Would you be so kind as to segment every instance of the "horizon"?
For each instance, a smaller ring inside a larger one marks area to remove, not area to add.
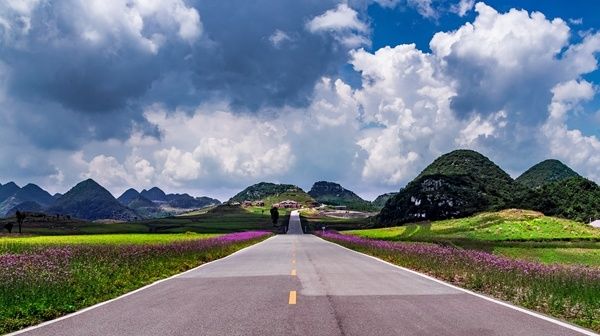
[[[364,200],[370,201],[374,201],[377,197],[390,192],[397,192],[406,186],[402,186],[397,190],[369,193],[362,193],[352,189],[351,187],[344,185],[336,181],[330,181],[318,179],[306,186],[304,186],[284,181],[265,181],[267,180],[256,181],[238,189],[231,189],[219,195],[209,194],[195,194],[187,192],[182,192],[174,191],[155,185],[142,188],[130,186],[119,192],[115,192],[109,189],[101,183],[91,178],[86,178],[77,182],[66,190],[62,192],[52,192],[44,186],[36,184],[37,185],[44,190],[48,191],[51,195],[55,195],[57,193],[64,194],[77,184],[88,179],[92,179],[110,192],[115,198],[119,197],[129,189],[133,189],[140,193],[144,190],[148,190],[155,187],[158,188],[167,194],[177,193],[181,194],[186,193],[193,197],[202,197],[204,196],[217,199],[222,202],[225,202],[246,188],[253,185],[264,182],[278,184],[291,184],[296,186],[307,192],[311,189],[314,183],[322,181],[337,183],[346,189],[355,193]],[[508,175],[514,180],[521,175],[534,166],[542,162],[553,160],[557,161],[564,165],[564,162],[553,158],[547,158],[527,168],[522,172],[514,176],[510,174]],[[0,181],[0,185],[4,185],[11,182],[15,183],[21,188],[32,182],[29,182],[22,184],[12,181],[8,181],[4,182]],[[421,171],[412,178],[414,179],[419,175]],[[492,163],[496,163],[492,159],[488,158]],[[583,178],[590,179],[587,177],[580,174]],[[456,149],[453,151],[460,150],[462,149]],[[499,166],[502,170],[504,169],[500,166]],[[579,174],[576,170],[575,172]]]
[[[368,1],[264,2],[261,7],[239,0],[220,5],[191,0],[172,0],[151,5],[118,1],[83,6],[68,2],[0,3],[0,180],[24,185],[31,182],[52,193],[64,193],[85,178],[92,178],[117,197],[131,186],[138,191],[156,186],[169,193],[183,193],[226,200],[249,185],[263,181],[294,184],[307,191],[318,180],[337,182],[367,200],[401,189],[438,156],[460,147],[482,153],[514,178],[546,158],[556,158],[587,179],[600,183],[600,77],[597,64],[600,45],[600,3],[579,1],[577,5],[518,0]]]

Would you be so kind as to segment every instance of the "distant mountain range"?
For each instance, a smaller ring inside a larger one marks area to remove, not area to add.
[[[378,225],[383,226],[419,221],[433,220],[468,216],[476,212],[497,210],[511,207],[529,209],[540,211],[547,215],[560,216],[581,221],[587,221],[591,218],[600,218],[600,189],[597,184],[582,177],[558,160],[548,160],[535,165],[515,180],[489,159],[479,153],[469,150],[456,150],[440,157],[427,167],[403,189],[389,199],[377,217]]]
[[[363,199],[353,192],[343,187],[337,183],[325,181],[320,181],[315,183],[314,183],[311,189],[308,193],[311,196],[318,202],[325,204],[336,206],[344,206],[351,210],[363,210],[368,211],[376,209],[370,202]]]
[[[137,219],[163,217],[206,207],[221,204],[218,200],[207,197],[201,197],[195,198],[187,194],[166,194],[157,187],[139,193],[134,189],[129,189],[120,196],[118,200],[107,190],[92,179],[89,179],[81,182],[63,195],[59,194],[51,195],[35,184],[28,184],[22,188],[12,182],[0,186],[0,217],[13,215],[18,210],[28,212],[41,212],[53,215],[58,214],[86,220],[110,219],[127,221]],[[154,198],[151,200],[143,196],[142,193]]]

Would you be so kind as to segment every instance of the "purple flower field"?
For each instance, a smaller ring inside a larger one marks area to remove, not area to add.
[[[577,266],[551,265],[507,258],[476,250],[468,250],[426,243],[394,242],[370,239],[330,232],[321,235],[321,237],[361,252],[375,256],[398,265],[419,271],[462,287],[476,291],[563,319],[600,332],[600,268]]]
[[[0,334],[32,325],[117,296],[155,281],[181,272],[202,264],[225,256],[268,237],[272,233],[263,231],[251,231],[223,235],[211,238],[180,241],[162,244],[110,245],[73,245],[61,247],[38,247],[19,253],[5,253],[0,255]]]

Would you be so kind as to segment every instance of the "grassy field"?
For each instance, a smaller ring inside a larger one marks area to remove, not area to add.
[[[184,216],[177,216],[165,218],[122,223],[103,223],[76,221],[47,222],[30,219],[24,223],[23,234],[50,235],[104,234],[123,233],[183,233],[187,232],[206,233],[227,233],[254,230],[273,230],[268,209],[254,208],[245,209],[240,207],[219,206],[208,211]],[[281,212],[280,220],[285,220],[288,212]],[[4,225],[0,219],[0,228]]]
[[[464,248],[480,250],[507,257],[547,263],[600,266],[600,230],[585,224],[569,220],[543,216],[538,212],[511,209],[492,213],[485,213],[466,218],[446,220],[429,223],[412,224],[396,227],[344,231],[343,233],[366,238],[393,241],[405,241],[430,242]]]
[[[215,237],[218,234],[199,234],[191,232],[182,234],[108,234],[86,235],[34,236],[16,236],[16,235],[0,237],[0,254],[5,253],[12,253],[35,249],[42,247],[56,247],[74,245],[117,245],[132,244],[136,245],[149,244],[166,244],[179,241],[185,241]]]
[[[0,334],[12,331],[69,313],[93,304],[110,299],[155,281],[184,271],[206,262],[221,258],[240,249],[258,242],[270,235],[264,231],[251,231],[221,235],[214,238],[209,235],[113,235],[10,238],[5,252],[0,254]]]
[[[540,262],[548,264],[558,264],[581,265],[596,267],[600,267],[600,244],[590,247],[587,246],[581,247],[577,244],[572,243],[570,247],[504,247],[500,246],[493,249],[493,254],[514,258]]]
[[[596,239],[600,240],[600,230],[581,223],[569,220],[543,216],[539,213],[531,211],[511,209],[492,213],[485,213],[466,218],[446,220],[419,224],[409,224],[404,226],[350,231],[346,233],[368,238],[391,240],[416,241],[445,240],[516,241],[528,241],[571,240],[575,239],[582,240]]]

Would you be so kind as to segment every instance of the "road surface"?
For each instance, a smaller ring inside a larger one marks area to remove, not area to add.
[[[313,236],[302,234],[296,211],[291,217],[288,234],[276,236],[224,259],[206,265],[112,302],[70,317],[23,333],[23,335],[73,336],[86,335],[294,335],[494,335],[527,336],[538,335],[551,336],[580,335],[584,333],[476,296],[346,249]]]

